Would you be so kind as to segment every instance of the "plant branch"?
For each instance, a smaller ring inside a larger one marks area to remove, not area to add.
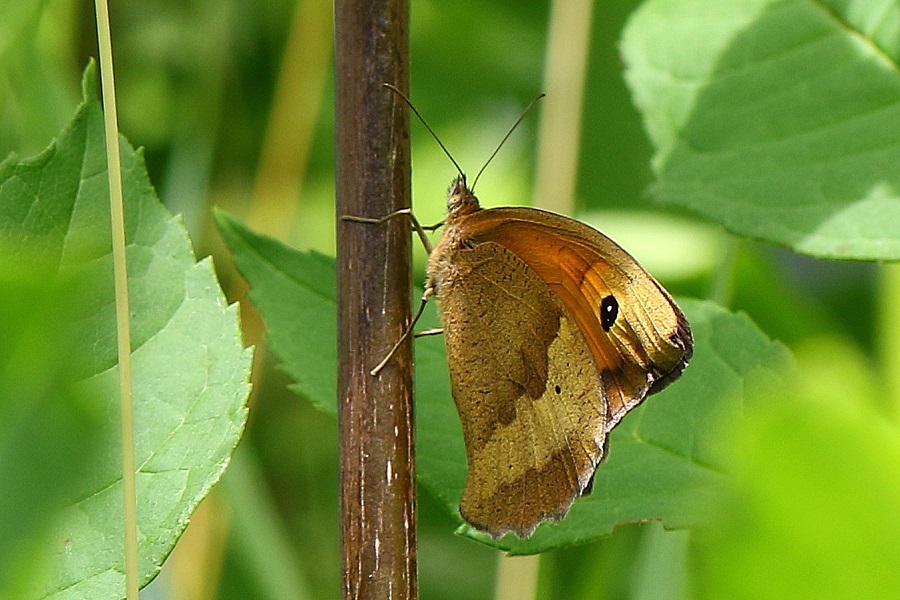
[[[389,363],[376,377],[368,373],[406,331],[410,318],[410,232],[408,219],[390,219],[380,225],[337,219],[339,402],[343,583],[344,599],[417,598],[411,359],[411,341],[402,345]],[[378,218],[409,206],[409,145],[407,108],[383,84],[390,83],[405,91],[408,87],[408,5],[406,0],[336,0],[335,9],[336,215]]]

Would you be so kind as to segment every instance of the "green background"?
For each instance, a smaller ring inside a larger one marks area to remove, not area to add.
[[[900,444],[896,424],[900,403],[900,273],[888,261],[900,259],[900,75],[900,5],[895,1],[844,2],[655,0],[595,3],[579,141],[575,213],[621,243],[678,297],[711,298],[718,303],[686,302],[705,353],[734,360],[741,410],[721,410],[699,424],[674,407],[715,397],[723,376],[707,374],[701,357],[666,394],[648,400],[646,412],[668,410],[677,444],[716,455],[712,471],[728,483],[704,505],[662,513],[678,531],[666,531],[656,522],[609,525],[542,548],[539,598],[898,597],[895,557],[900,555]],[[211,255],[229,302],[241,301],[245,344],[263,345],[264,318],[271,346],[258,352],[249,422],[231,466],[146,594],[161,598],[338,598],[340,590],[336,423],[332,415],[314,408],[332,401],[333,382],[315,362],[304,380],[302,363],[321,346],[321,318],[277,321],[247,275],[263,320],[250,307],[234,241],[249,240],[250,255],[265,247],[286,258],[286,271],[307,257],[305,276],[322,286],[334,251],[332,6],[318,0],[254,3],[208,0],[111,6],[121,132],[144,152],[149,179],[167,210],[181,215],[197,256]],[[528,101],[543,89],[550,6],[547,2],[413,1],[411,9],[411,98],[465,170],[475,172]],[[34,376],[29,364],[66,380],[69,364],[49,340],[65,335],[67,305],[39,304],[47,290],[6,265],[0,383],[9,429],[0,438],[0,464],[17,493],[0,496],[9,539],[28,535],[32,522],[55,508],[95,465],[97,447],[82,442],[100,417],[53,387],[41,388],[32,413],[11,412]],[[80,75],[97,46],[91,5],[63,0],[0,2],[0,157],[37,155],[69,121],[81,99]],[[419,500],[419,566],[423,599],[493,597],[497,550],[457,534],[452,491],[422,483]],[[539,117],[528,117],[478,183],[483,205],[532,204]],[[439,221],[454,168],[422,127],[412,122],[413,203],[421,222]],[[776,383],[740,370],[785,350],[790,373]],[[23,462],[38,430],[59,442],[46,465]],[[440,369],[440,340],[421,340],[418,359]],[[41,564],[41,548],[12,561],[0,573]],[[24,477],[34,467],[60,484],[57,495]],[[638,427],[626,418],[610,459],[631,454],[624,435]],[[19,217],[4,212],[0,228],[6,243]],[[228,212],[219,219],[236,259],[220,238],[212,207]],[[440,381],[421,378],[418,389],[440,389]],[[424,253],[417,249],[417,280],[423,280]],[[576,502],[575,515],[605,496]],[[283,93],[290,100],[282,113],[275,102]]]

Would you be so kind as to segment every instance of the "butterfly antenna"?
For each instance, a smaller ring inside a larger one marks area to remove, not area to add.
[[[475,186],[481,175],[490,163],[499,152],[502,146],[538,101],[546,96],[546,94],[542,93],[535,97],[522,113],[499,143],[497,147],[478,172],[470,188],[470,190],[474,192]]]
[[[396,87],[389,83],[383,83],[383,87],[387,88],[393,92],[403,100],[409,107],[422,123],[427,130],[432,136],[449,159],[456,168],[460,176],[465,180],[465,174],[448,150],[434,131],[415,107],[407,96]]]

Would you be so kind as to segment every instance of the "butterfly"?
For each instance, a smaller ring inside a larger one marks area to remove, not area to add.
[[[482,209],[462,171],[438,139],[460,173],[449,188],[442,238],[432,250],[416,219],[412,221],[429,250],[424,301],[436,296],[446,346],[452,394],[462,424],[468,470],[459,513],[469,524],[497,538],[509,531],[523,538],[530,536],[542,521],[563,519],[576,498],[589,488],[598,465],[608,454],[608,435],[628,411],[678,378],[692,357],[693,340],[689,323],[669,293],[623,249],[599,231],[575,219],[533,208],[517,207]],[[407,97],[389,85],[400,96],[421,119]]]
[[[585,490],[607,451],[608,434],[627,412],[677,378],[691,359],[693,342],[689,323],[669,293],[624,250],[597,230],[574,219],[532,208],[482,208],[462,175],[451,184],[443,235],[428,258],[428,285],[436,297],[446,345],[452,393],[461,420],[469,472],[459,508],[463,519],[495,537],[509,531],[528,538],[543,519],[562,519],[577,496]]]

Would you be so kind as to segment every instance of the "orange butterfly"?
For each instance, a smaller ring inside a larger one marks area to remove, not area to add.
[[[679,377],[691,357],[693,342],[689,323],[668,292],[623,249],[594,228],[568,217],[532,208],[482,208],[461,173],[449,189],[443,237],[429,254],[425,300],[436,295],[446,344],[452,392],[462,424],[469,471],[459,509],[464,520],[497,538],[508,531],[528,538],[543,519],[562,519],[577,496],[589,486],[596,468],[607,453],[608,434],[629,410]],[[385,83],[421,117],[399,90]],[[411,220],[428,248],[423,227]],[[353,221],[378,222],[384,221],[349,217]],[[377,373],[391,355],[372,371]]]

